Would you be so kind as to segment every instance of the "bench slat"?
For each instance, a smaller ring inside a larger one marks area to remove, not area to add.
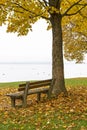
[[[41,92],[45,92],[49,90],[49,87],[47,87],[43,88],[45,87],[41,88],[33,89],[28,90],[27,96],[28,95],[33,94]],[[23,96],[24,92],[23,94],[23,91],[19,92],[13,93],[10,94],[7,94],[7,96],[14,97],[18,97],[16,96],[20,97]]]
[[[22,90],[21,92],[19,92],[7,94],[7,96],[12,97],[22,97],[24,93]]]
[[[47,88],[43,88],[31,89],[28,91],[28,95],[37,93],[42,92],[47,92],[49,89],[49,87],[45,87]]]
[[[52,83],[43,83],[39,84],[34,84],[36,85],[30,84],[29,89],[34,89],[39,87],[43,87],[48,86]],[[23,91],[24,90],[26,86],[24,87],[20,87],[19,86],[18,91]]]
[[[51,85],[51,80],[43,80],[45,81],[41,81],[31,82],[29,85],[29,89],[34,88],[42,87],[43,86],[47,86]],[[23,84],[21,85],[20,83],[18,90],[19,91],[23,91],[25,89],[26,85],[27,84]]]

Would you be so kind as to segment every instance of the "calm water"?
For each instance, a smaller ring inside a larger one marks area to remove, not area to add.
[[[52,78],[52,68],[51,64],[0,64],[0,82],[7,82],[20,81],[35,80],[47,79]],[[87,64],[66,64],[64,65],[65,71],[65,78],[78,77],[87,77]]]

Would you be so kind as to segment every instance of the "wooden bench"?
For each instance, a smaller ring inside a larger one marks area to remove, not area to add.
[[[27,96],[33,94],[37,94],[37,100],[40,101],[41,95],[41,93],[43,93],[47,94],[48,98],[50,98],[50,91],[52,87],[51,88],[52,84],[52,79],[48,79],[50,80],[46,80],[31,82],[27,82],[24,84],[19,84],[18,91],[18,92],[5,95],[8,96],[11,98],[11,106],[14,107],[16,106],[16,99],[18,99],[22,100],[22,106],[25,107],[27,106]]]

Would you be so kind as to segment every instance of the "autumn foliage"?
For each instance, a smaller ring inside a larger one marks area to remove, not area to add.
[[[7,94],[7,93],[17,91],[17,90],[12,88],[8,88],[0,89],[0,129],[4,128],[3,129],[3,130],[7,129],[11,130],[15,129],[14,130],[52,130],[86,130],[87,128],[87,88],[85,87],[79,87],[75,88],[68,88],[68,97],[63,97],[62,93],[58,98],[55,98],[49,101],[44,95],[42,95],[42,99],[38,104],[36,100],[36,96],[34,95],[28,97],[28,104],[27,108],[22,108],[17,106],[16,108],[12,108],[10,102],[10,98],[4,95]],[[20,103],[19,101],[18,104]]]
[[[63,92],[66,96],[67,95],[67,91],[65,86],[64,75],[64,70],[63,53],[64,51],[64,55],[67,60],[74,60],[77,62],[82,62],[84,58],[84,56],[87,52],[87,24],[86,26],[87,20],[87,0],[1,0],[0,3],[0,25],[6,24],[7,26],[7,32],[11,32],[16,33],[19,35],[17,36],[23,35],[27,35],[30,30],[32,30],[32,25],[40,19],[45,19],[47,23],[48,27],[48,29],[52,28],[52,78],[53,80],[52,91],[51,93],[56,96]]]

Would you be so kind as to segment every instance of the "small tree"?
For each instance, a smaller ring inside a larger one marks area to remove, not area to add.
[[[8,25],[7,30],[7,32],[17,32],[19,36],[20,35],[27,35],[28,31],[32,30],[32,24],[33,24],[38,20],[41,18],[45,19],[46,20],[48,24],[48,28],[52,27],[52,35],[53,39],[52,50],[52,74],[53,84],[52,93],[55,95],[57,95],[61,93],[62,92],[67,95],[67,91],[65,87],[64,77],[64,73],[63,54],[63,39],[64,41],[65,56],[68,60],[75,59],[78,61],[76,62],[83,60],[83,56],[84,54],[87,50],[87,25],[86,27],[87,19],[87,15],[86,17],[87,11],[87,0],[1,0],[0,3],[0,13],[1,17],[0,24],[5,23]],[[84,22],[84,26],[83,24]]]

